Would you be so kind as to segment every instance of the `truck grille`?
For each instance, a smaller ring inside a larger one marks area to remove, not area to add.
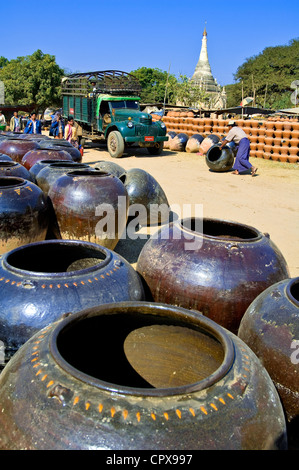
[[[151,125],[152,123],[152,117],[150,116],[148,117],[141,117],[140,119],[140,123],[146,125]]]

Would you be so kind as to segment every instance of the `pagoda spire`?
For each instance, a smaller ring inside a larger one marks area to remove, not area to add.
[[[204,88],[208,91],[211,89],[213,92],[217,86],[217,84],[212,74],[212,73],[208,57],[207,44],[207,32],[205,26],[202,39],[202,44],[199,59],[196,66],[194,73],[191,79],[193,81],[197,84],[203,85]]]

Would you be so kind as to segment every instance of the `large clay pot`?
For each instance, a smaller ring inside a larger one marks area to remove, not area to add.
[[[222,150],[217,144],[210,147],[206,155],[206,163],[209,168],[213,171],[218,172],[222,172],[229,171],[233,167],[234,161],[234,154],[232,149],[228,146],[224,146]]]
[[[26,153],[31,150],[39,148],[39,144],[34,141],[21,140],[13,139],[8,140],[0,141],[0,152],[9,155],[15,162],[21,163],[22,159]]]
[[[142,300],[144,296],[142,284],[138,275],[128,262],[119,255],[105,248],[91,243],[74,240],[47,240],[41,242],[31,243],[15,249],[5,254],[0,261],[0,339],[5,345],[6,360],[10,359],[11,355],[36,332],[69,312],[73,313],[83,309],[106,303],[124,300]]]
[[[118,177],[125,173],[126,170],[124,168],[117,164],[113,162],[105,161],[98,161],[94,167],[95,169],[106,172]]]
[[[293,278],[276,283],[265,290],[251,303],[241,321],[238,335],[252,350],[259,358],[271,377],[277,389],[286,412],[290,437],[299,450],[299,403],[298,399],[299,389],[299,278]]]
[[[168,131],[166,135],[168,137],[168,141],[164,141],[163,147],[166,149],[169,149],[170,147],[170,141],[178,134],[174,131]]]
[[[36,175],[36,181],[37,185],[41,188],[46,195],[48,195],[50,188],[59,177],[71,171],[75,171],[83,169],[88,169],[92,170],[88,164],[78,163],[71,161],[67,161],[61,162],[57,161],[46,166]]]
[[[169,221],[169,215],[170,209],[166,194],[161,186],[154,177],[143,169],[134,168],[127,171],[119,177],[127,191],[129,199],[129,208],[128,217],[136,217],[136,221],[142,226],[149,226],[164,223]],[[135,215],[137,211],[139,215]]]
[[[205,137],[200,146],[200,150],[204,155],[207,153],[211,146],[215,145],[216,144],[220,141],[220,138],[216,135],[212,134],[207,137]]]
[[[185,151],[185,148],[189,138],[187,134],[185,133],[179,133],[169,141],[169,149],[175,151],[181,152]]]
[[[73,163],[73,160],[59,160],[51,159],[47,160],[39,160],[30,167],[29,172],[34,180],[36,181],[36,177],[39,172],[46,166],[56,162],[59,161],[62,163],[67,163],[65,162],[72,163]]]
[[[0,161],[13,161],[13,159],[9,156],[5,154],[1,153],[0,154]]]
[[[207,318],[195,316],[192,312],[170,306],[145,302],[121,302],[88,309],[51,324],[33,336],[13,357],[0,375],[0,402],[1,450],[12,450],[132,450],[173,451],[196,450],[282,450],[287,448],[286,423],[278,394],[267,372],[244,342]]]
[[[71,145],[61,144],[63,143],[57,144],[56,145],[55,141],[51,142],[46,141],[44,142],[40,142],[40,148],[44,149],[53,150],[62,150],[68,152],[71,156],[73,160],[79,163],[82,161],[82,156],[79,150]]]
[[[57,160],[61,161],[62,160],[67,161],[65,160],[73,161],[72,156],[67,152],[63,150],[47,149],[49,150],[43,149],[38,149],[36,150],[30,151],[24,155],[21,162],[24,167],[30,170],[33,165],[38,162],[42,160]]]
[[[0,159],[0,178],[5,176],[20,177],[32,182],[35,182],[33,178],[27,169],[22,165],[21,164],[14,161],[1,161]]]
[[[60,232],[62,239],[73,239],[89,241],[94,243],[98,243],[110,249],[114,249],[126,228],[127,217],[127,213],[129,202],[127,191],[120,179],[107,173],[96,170],[80,170],[70,172],[58,178],[52,186],[48,194],[52,202]]]
[[[34,183],[19,177],[5,176],[0,178],[0,254],[6,253],[16,247],[32,242],[43,240],[45,239],[49,221],[48,205],[46,198],[41,189],[37,187]]]
[[[274,283],[289,277],[289,271],[284,257],[270,238],[254,228],[243,224],[219,219],[199,218],[177,220],[159,229],[146,243],[140,253],[137,264],[137,269],[144,279],[154,300],[196,310],[212,319],[232,332],[236,333],[241,319],[249,305],[261,292]]]
[[[199,152],[201,143],[204,139],[204,137],[202,135],[198,134],[194,134],[188,139],[185,150],[190,153],[195,153]]]

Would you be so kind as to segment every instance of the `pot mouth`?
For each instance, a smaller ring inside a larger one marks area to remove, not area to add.
[[[213,145],[209,150],[207,156],[207,157],[210,162],[213,162],[218,161],[222,154],[222,151],[218,145]]]
[[[83,242],[75,240],[46,240],[21,246],[7,253],[3,257],[3,263],[6,269],[17,274],[29,277],[48,278],[46,277],[57,278],[62,276],[67,277],[77,276],[79,271],[83,275],[105,267],[110,261],[112,256],[110,251],[104,247],[87,242]]]
[[[299,277],[297,277],[289,282],[286,288],[286,292],[289,299],[298,307],[299,307]]]
[[[252,242],[261,239],[262,235],[258,230],[253,227],[245,225],[240,223],[219,219],[201,218],[192,217],[183,219],[178,222],[181,228],[191,233],[196,234],[213,239],[216,239],[225,241],[229,240],[245,242]]]
[[[75,177],[84,177],[88,176],[95,177],[106,177],[111,176],[111,174],[103,171],[90,169],[90,170],[85,169],[87,170],[82,169],[84,170],[74,170],[67,173],[68,176]]]
[[[58,323],[52,332],[50,338],[50,350],[53,358],[64,371],[88,385],[107,391],[127,395],[164,397],[198,392],[215,384],[227,374],[233,363],[235,355],[233,342],[227,332],[213,321],[198,313],[165,304],[129,301],[102,305],[73,314]]]
[[[81,169],[88,168],[88,165],[83,163],[77,163],[74,161],[61,161],[57,160],[56,162],[52,161],[49,165],[49,167],[62,168],[79,168]]]
[[[0,159],[0,167],[13,167],[18,166],[18,163],[17,162],[5,161],[1,161]]]
[[[18,187],[21,185],[25,185],[27,182],[24,178],[11,176],[6,176],[4,177],[0,177],[0,188],[3,189],[8,189]]]

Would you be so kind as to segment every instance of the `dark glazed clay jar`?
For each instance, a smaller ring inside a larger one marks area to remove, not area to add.
[[[253,351],[259,358],[271,377],[278,391],[287,416],[289,432],[289,440],[293,446],[299,449],[299,363],[299,278],[292,278],[275,283],[263,292],[250,304],[241,321],[238,335]]]
[[[111,174],[115,176],[119,177],[127,171],[124,168],[117,164],[113,162],[105,161],[100,161],[99,163],[98,161],[94,167],[94,168]]]
[[[154,177],[144,170],[136,168],[134,168],[127,171],[118,178],[123,182],[123,183],[128,193],[130,206],[129,209],[129,217],[138,217],[138,221],[141,226],[155,225],[161,223],[169,222],[169,204],[165,193],[161,186]]]
[[[31,150],[39,148],[39,144],[35,141],[15,139],[6,140],[0,141],[0,152],[9,155],[15,162],[21,163],[23,158],[25,154]]]
[[[112,251],[94,244],[72,240],[48,240],[22,246],[5,254],[1,259],[0,270],[0,339],[5,344],[6,360],[37,331],[69,312],[73,313],[83,309],[106,303],[125,300],[143,300],[144,294],[140,277],[127,261]]]
[[[55,143],[54,139],[53,141],[50,141],[40,142],[40,148],[44,149],[53,150],[61,150],[65,151],[70,154],[73,160],[79,163],[82,161],[82,156],[79,150],[67,142],[67,140],[65,144],[59,143]]]
[[[1,153],[0,154],[0,161],[13,161],[13,159],[9,156],[5,154]]]
[[[233,167],[234,161],[234,154],[232,149],[225,145],[221,151],[219,145],[214,145],[207,150],[206,159],[206,163],[209,168],[213,171],[218,172],[222,172],[229,171]]]
[[[42,190],[33,183],[25,179],[18,177],[5,176],[0,178],[0,254],[5,253],[19,246],[29,243],[44,240],[47,232],[49,221],[49,216],[47,200]]]
[[[60,160],[51,159],[47,160],[39,160],[30,168],[29,172],[34,180],[36,181],[36,177],[39,172],[46,166],[59,161],[60,163],[64,163],[66,162],[71,163],[74,161],[67,159],[69,160]]]
[[[83,240],[102,245],[110,249],[114,249],[126,228],[128,204],[129,204],[127,192],[122,182],[116,177],[107,173],[95,170],[79,170],[70,172],[58,178],[51,187],[48,195],[52,202],[56,216],[61,238]]]
[[[1,450],[89,450],[139,450],[281,450],[287,448],[285,419],[278,394],[268,374],[251,350],[237,337],[205,317],[199,317],[189,311],[165,305],[142,302],[122,302],[100,306],[77,313],[50,325],[33,336],[13,357],[0,375],[0,400]]]
[[[36,182],[37,184],[47,196],[50,188],[59,177],[71,171],[75,171],[85,169],[93,170],[91,169],[88,164],[78,163],[73,161],[67,162],[66,161],[62,162],[57,161],[56,163],[52,163],[47,165],[40,171],[36,177]]]
[[[24,166],[19,163],[12,161],[1,161],[1,158],[0,160],[0,178],[4,177],[5,176],[20,177],[32,182],[35,182],[33,178],[29,172]]]
[[[212,319],[232,332],[236,333],[241,319],[249,305],[261,292],[274,283],[289,277],[288,267],[282,254],[276,246],[270,239],[255,228],[242,224],[219,219],[199,218],[178,220],[163,227],[147,241],[140,253],[137,265],[137,269],[144,279],[154,300],[195,310]]]
[[[27,152],[22,159],[22,164],[26,169],[30,170],[33,165],[38,162],[42,160],[50,160],[48,159],[54,160],[73,161],[71,155],[63,150],[47,150],[40,149],[31,151]]]

